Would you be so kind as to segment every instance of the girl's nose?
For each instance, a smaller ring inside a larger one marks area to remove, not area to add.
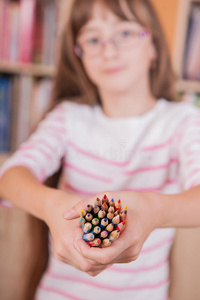
[[[104,58],[111,58],[117,56],[118,52],[117,46],[115,44],[112,40],[103,40],[101,44],[102,45],[101,54],[102,54]]]

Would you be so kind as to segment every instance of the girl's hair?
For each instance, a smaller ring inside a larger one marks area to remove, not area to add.
[[[101,104],[97,89],[89,79],[85,72],[80,58],[77,57],[74,53],[74,48],[80,29],[89,21],[92,16],[92,12],[94,4],[99,2],[123,20],[129,20],[121,5],[121,1],[125,1],[127,6],[142,26],[150,29],[154,45],[157,52],[157,59],[154,66],[150,69],[149,74],[151,91],[154,97],[159,98],[163,97],[170,101],[175,100],[175,91],[174,87],[175,79],[175,75],[172,69],[168,48],[160,23],[153,7],[149,0],[73,0],[69,17],[64,28],[60,48],[60,53],[58,61],[56,79],[55,77],[52,98],[52,104],[54,105],[63,100],[77,101],[88,104],[93,105],[98,102]]]

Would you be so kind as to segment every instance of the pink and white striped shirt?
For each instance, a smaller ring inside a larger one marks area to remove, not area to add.
[[[132,190],[140,192],[146,192],[151,191],[168,194],[175,194],[194,186],[200,184],[200,113],[198,109],[187,103],[178,103],[170,102],[164,99],[159,99],[153,109],[140,116],[121,118],[110,118],[105,115],[99,105],[91,106],[64,101],[51,111],[40,124],[37,130],[4,165],[1,170],[1,175],[9,168],[16,165],[22,165],[28,167],[41,182],[58,170],[62,161],[64,165],[58,188],[74,193],[86,198],[106,190]],[[48,267],[38,287],[35,300],[62,300],[66,299],[81,300],[121,299],[132,300],[168,300],[169,272],[169,254],[175,233],[175,228],[155,229],[147,239],[137,260],[127,264],[115,264],[94,278],[74,268],[59,261],[51,254]]]

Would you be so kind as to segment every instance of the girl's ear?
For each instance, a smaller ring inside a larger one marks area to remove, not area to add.
[[[77,43],[74,47],[74,52],[77,57],[81,58],[82,56],[82,51],[79,45]]]

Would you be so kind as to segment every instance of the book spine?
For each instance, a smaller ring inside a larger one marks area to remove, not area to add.
[[[3,46],[2,48],[3,40],[3,1],[0,1],[0,60],[4,59],[3,58]]]
[[[2,3],[2,8],[1,6],[2,11],[1,30],[2,34],[1,35],[1,43],[0,47],[1,51],[0,50],[1,56],[1,60],[3,60],[8,61],[9,57],[8,52],[9,54],[9,50],[10,32],[10,21],[9,6],[9,2],[5,0]]]
[[[42,8],[43,4],[39,1],[37,1],[36,6],[36,19],[35,23],[34,40],[34,48],[33,61],[36,63],[41,63],[42,59],[42,54],[43,36],[43,15]]]
[[[11,2],[10,5],[10,31],[9,56],[9,61],[14,62],[18,61],[19,35],[19,3],[15,2]]]
[[[20,24],[19,45],[19,60],[24,63],[28,63],[32,62],[33,54],[33,43],[34,37],[35,17],[35,13],[36,1],[34,0],[21,0],[20,3]]]
[[[10,117],[11,103],[11,99],[10,95],[11,91],[11,86],[10,82],[11,82],[9,77],[0,77],[0,151],[2,152],[6,152],[10,150]]]
[[[188,30],[185,48],[185,55],[183,65],[183,78],[189,79],[192,80],[200,80],[200,5],[195,3],[192,6],[189,21]]]
[[[25,141],[27,138],[30,132],[30,104],[32,97],[32,91],[34,80],[32,77],[24,75],[20,77],[19,88],[18,109],[18,114],[16,128],[16,147],[19,147],[21,143]]]

